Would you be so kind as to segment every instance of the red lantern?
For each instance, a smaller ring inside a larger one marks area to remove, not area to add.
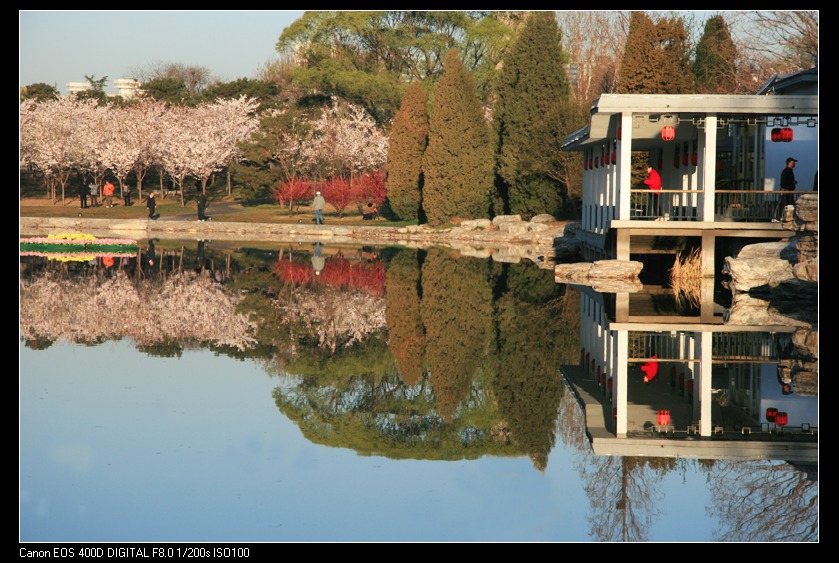
[[[774,142],[779,142],[782,140],[781,135],[781,129],[779,128],[773,128],[771,131],[771,141]]]
[[[775,422],[778,426],[783,427],[788,424],[788,416],[787,412],[780,411],[776,414],[775,418]]]
[[[773,423],[775,422],[777,414],[778,414],[778,409],[773,407],[771,407],[766,409],[766,418],[768,422]]]
[[[667,125],[669,126],[663,126],[661,132],[661,136],[662,140],[667,141],[672,141],[675,137],[675,127]]]
[[[671,420],[670,410],[659,410],[657,414],[657,424],[660,426],[669,425]]]
[[[793,132],[792,128],[782,128],[781,131],[781,141],[784,142],[791,142],[793,139]]]

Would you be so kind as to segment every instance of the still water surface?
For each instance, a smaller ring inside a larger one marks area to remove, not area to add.
[[[557,365],[577,361],[579,341],[579,299],[575,291],[553,282],[553,272],[528,263],[504,265],[436,250],[321,247],[325,267],[315,275],[312,245],[257,246],[158,242],[152,266],[146,253],[106,268],[101,261],[62,264],[43,258],[21,258],[20,429],[20,540],[24,542],[201,542],[382,541],[540,542],[651,541],[818,541],[818,478],[784,462],[613,457],[592,455],[585,437],[582,414],[558,375]]]

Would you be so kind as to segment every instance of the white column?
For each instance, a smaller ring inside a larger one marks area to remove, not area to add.
[[[699,215],[697,219],[701,221],[714,221],[715,184],[716,168],[717,122],[717,114],[707,114],[705,120],[705,129],[704,142],[700,136],[700,149],[705,151],[700,153],[699,160],[702,169],[700,189],[704,192],[700,200]]]
[[[616,349],[617,360],[616,365],[616,372],[613,376],[613,407],[617,407],[616,434],[619,437],[625,437],[627,432],[627,420],[628,414],[627,409],[628,391],[627,393],[628,373],[628,330],[617,330]]]
[[[699,358],[700,356],[698,390],[696,385],[694,392],[700,394],[700,409],[699,413],[700,429],[700,436],[707,437],[712,435],[712,378],[712,332],[707,331],[699,333]]]

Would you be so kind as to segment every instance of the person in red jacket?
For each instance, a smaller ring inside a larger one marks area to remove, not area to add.
[[[659,174],[652,166],[648,164],[647,167],[647,171],[648,177],[644,180],[644,184],[648,186],[650,190],[655,191],[660,191],[662,186],[661,178]]]
[[[651,357],[651,361],[644,363],[641,367],[641,371],[645,374],[643,379],[644,383],[649,383],[657,376],[659,368],[657,361],[652,361],[659,357],[654,353]]]
[[[664,220],[664,215],[661,208],[662,207],[661,196],[660,192],[662,187],[662,182],[659,173],[648,163],[647,168],[648,177],[644,180],[644,184],[648,186],[653,193],[651,196],[651,206],[656,215],[656,220]]]

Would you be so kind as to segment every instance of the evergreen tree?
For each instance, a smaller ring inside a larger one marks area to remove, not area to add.
[[[690,48],[688,35],[682,17],[673,17],[668,19],[659,21],[657,27],[659,46],[659,59],[661,83],[656,93],[665,94],[685,94],[695,92],[695,81],[690,59]]]
[[[425,333],[421,318],[421,298],[419,292],[421,284],[421,263],[416,249],[400,249],[388,264],[385,291],[385,315],[390,346],[398,366],[401,378],[410,386],[414,386],[421,381],[425,366]]]
[[[430,114],[429,125],[429,142],[423,160],[424,181],[422,199],[429,224],[437,226],[457,218],[472,218],[487,217],[489,209],[489,195],[493,185],[493,149],[490,139],[490,134],[474,81],[461,62],[456,50],[450,50],[444,60],[444,73],[434,91],[434,106]]]
[[[630,23],[616,92],[620,94],[648,94],[657,93],[658,77],[659,70],[656,65],[656,53],[655,49],[658,33],[655,25],[645,12],[633,11],[630,16]]]
[[[422,172],[422,157],[428,143],[429,122],[427,93],[419,82],[414,82],[408,88],[403,99],[402,104],[394,119],[390,135],[387,162],[387,176],[386,183],[387,195],[390,207],[397,218],[405,220],[415,220],[421,217],[421,201],[423,177]]]
[[[705,24],[703,33],[697,45],[693,69],[696,80],[697,92],[712,94],[737,94],[737,78],[736,60],[738,55],[736,46],[732,38],[725,20],[722,15],[718,14],[710,18]]]
[[[666,94],[689,93],[694,91],[693,73],[690,64],[690,51],[687,33],[682,19],[678,17],[663,19],[655,24],[645,12],[632,12],[617,93],[643,94]]]
[[[570,89],[565,67],[568,57],[561,44],[561,35],[554,12],[536,12],[529,16],[518,38],[505,59],[498,86],[498,102],[495,113],[495,128],[498,139],[498,173],[501,180],[500,193],[501,199],[506,201],[504,212],[521,214],[526,220],[540,213],[558,214],[563,204],[561,184],[550,176],[553,163],[551,138],[562,137],[571,131],[562,131],[559,108],[570,100]]]

